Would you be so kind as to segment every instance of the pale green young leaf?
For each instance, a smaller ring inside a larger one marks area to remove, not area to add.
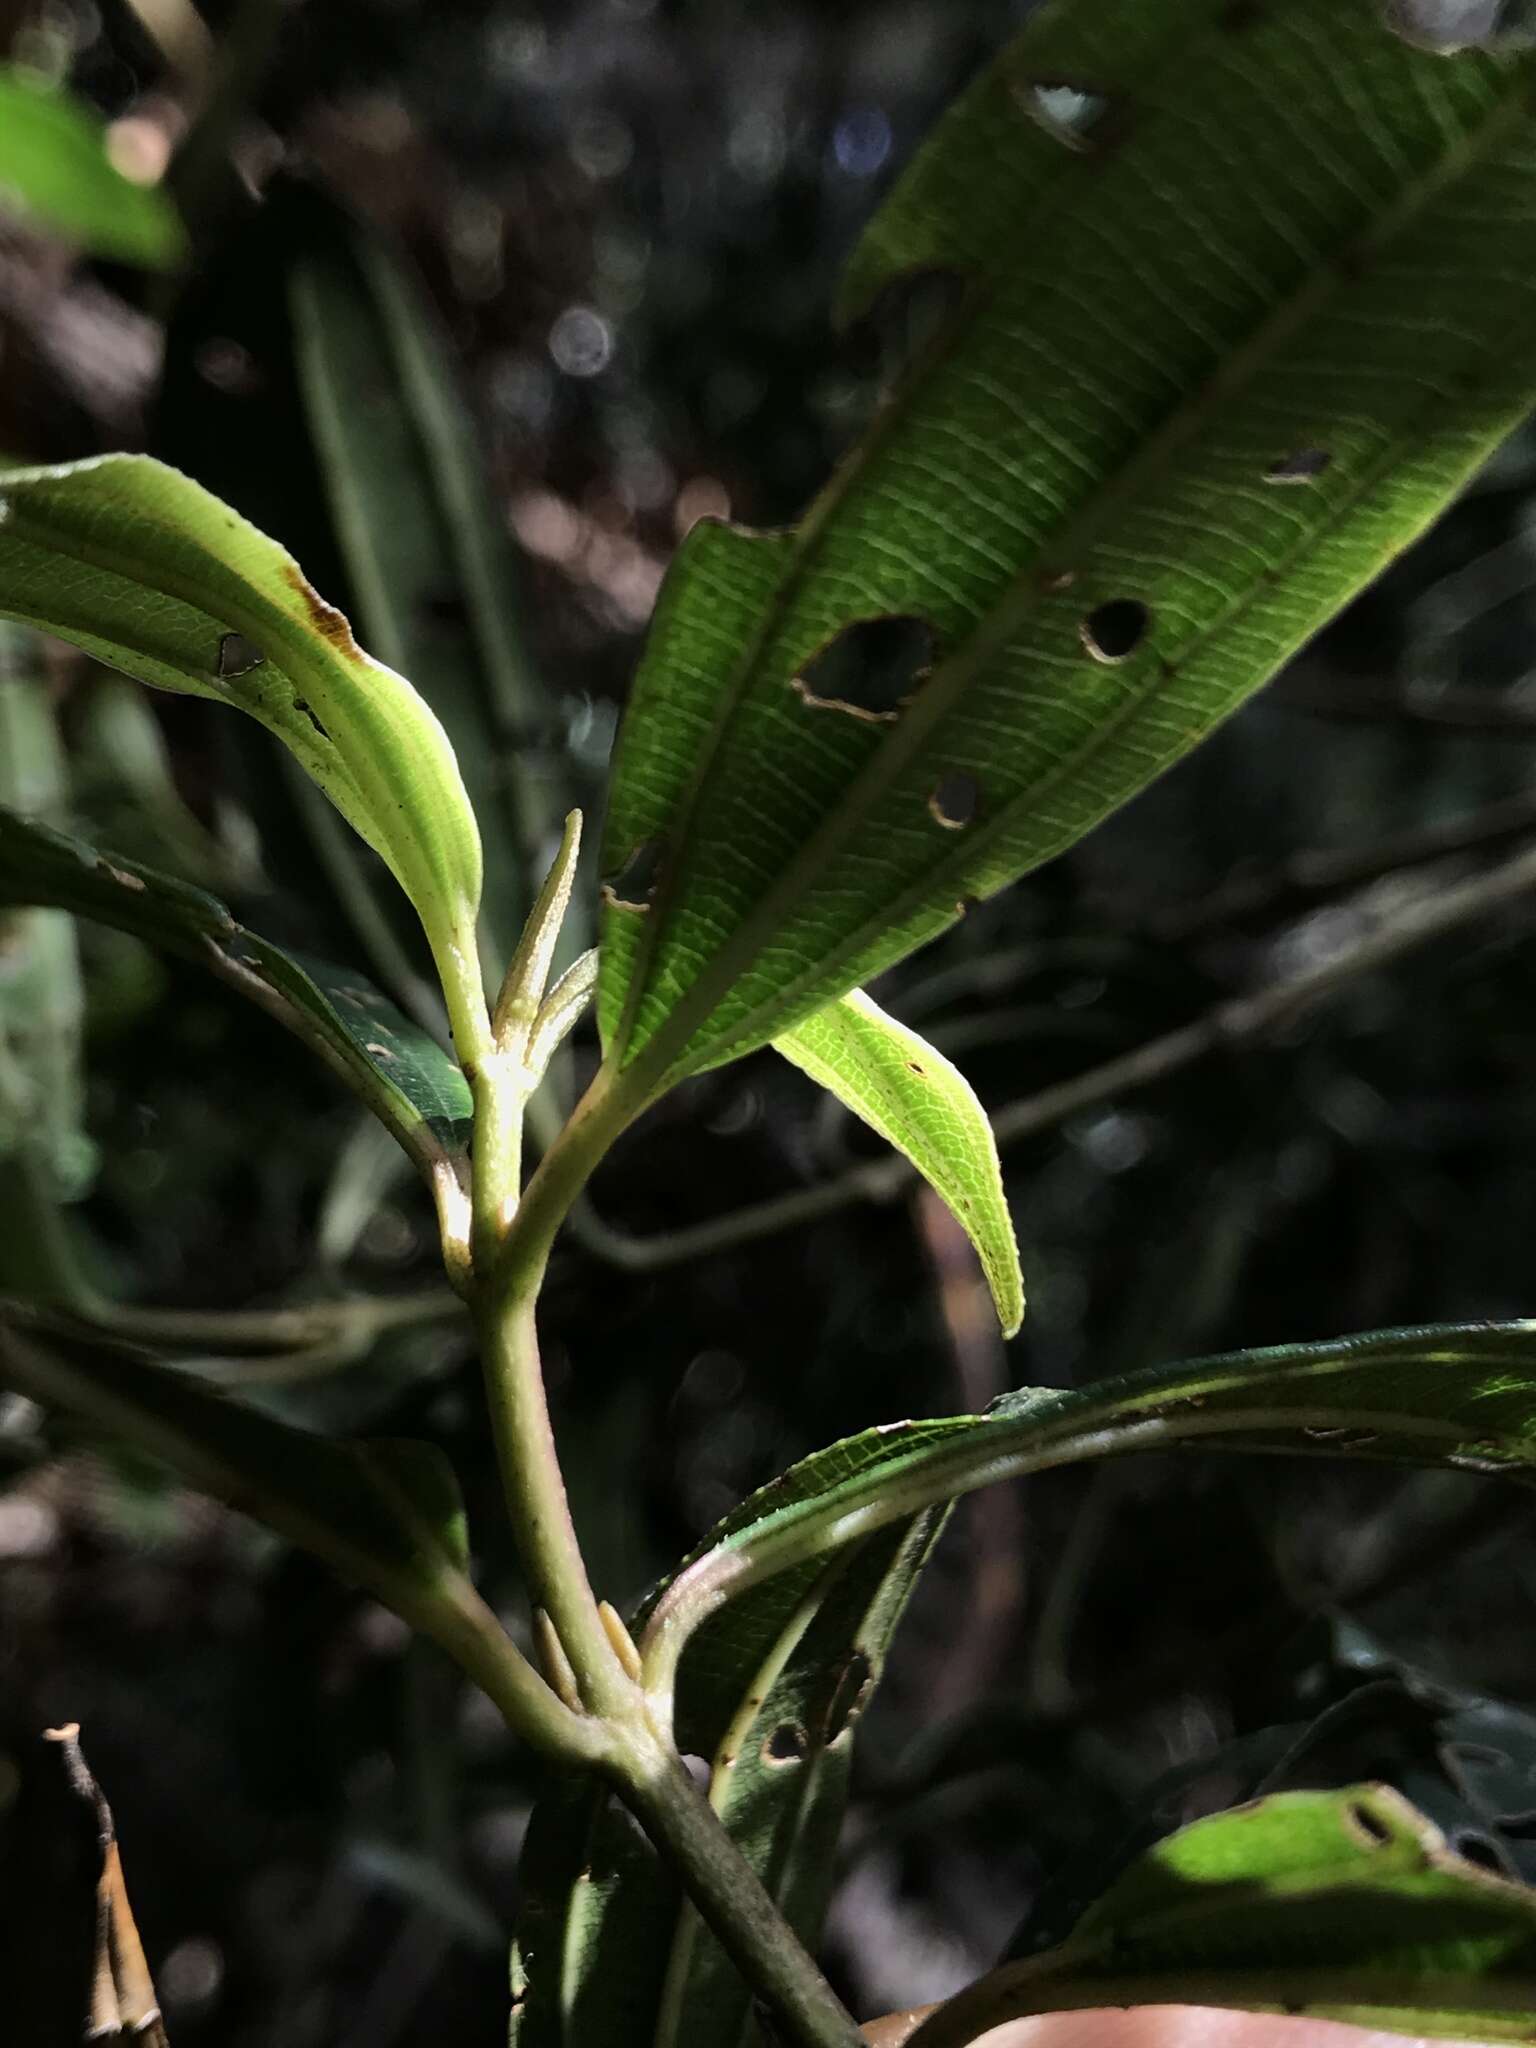
[[[855,991],[810,1016],[773,1041],[778,1051],[839,1099],[910,1161],[956,1216],[976,1248],[1006,1337],[1016,1334],[1025,1312],[1023,1281],[993,1133],[985,1112],[963,1075],[924,1039],[884,1011],[864,991]]]
[[[1335,1791],[1278,1793],[1184,1827],[1139,1860],[1082,1919],[1061,1947],[1000,1969],[941,2006],[911,2037],[907,2048],[962,2048],[1011,2019],[1040,2012],[1176,2002],[1328,2019],[1412,2034],[1490,2042],[1529,2041],[1536,2026],[1536,1893],[1453,1854],[1439,1831],[1395,1790],[1365,1783]]]
[[[651,1613],[642,1648],[651,1685],[663,1697],[680,1665],[685,1679],[695,1630],[704,1655],[712,1627],[726,1627],[732,1603],[781,1575],[803,1589],[839,1548],[994,1481],[1086,1459],[1204,1441],[1228,1449],[1433,1465],[1531,1480],[1536,1473],[1536,1321],[1388,1331],[1317,1344],[1278,1347],[1155,1368],[1074,1389],[1023,1389],[1005,1396],[983,1415],[887,1424],[811,1455],[728,1515],[662,1594]]]
[[[1202,0],[1052,0],[940,125],[856,250],[839,305],[847,320],[940,273],[953,286],[948,314],[796,530],[766,537],[707,523],[694,529],[668,576],[620,741],[603,864],[609,883],[599,1018],[609,1052],[640,1096],[770,1039],[952,923],[964,905],[1059,852],[1194,745],[1407,544],[1526,412],[1536,391],[1536,134],[1527,115],[1536,63],[1528,53],[1435,57],[1391,33],[1378,0],[1307,0],[1243,8]]]
[[[356,973],[281,949],[243,927],[217,897],[125,857],[100,853],[86,844],[0,808],[0,907],[45,905],[98,921],[196,961],[251,998],[320,1053],[391,1131],[424,1172],[436,1182],[456,1172],[469,1136],[472,1100],[464,1074],[447,1053]]]
[[[356,830],[380,853],[414,904],[434,953],[466,1058],[482,1048],[487,1029],[474,940],[482,862],[476,824],[442,725],[407,682],[358,648],[346,620],[313,590],[285,551],[192,480],[148,457],[110,456],[59,468],[10,471],[0,481],[0,613],[76,643],[101,660],[153,685],[233,705],[258,719],[283,742]]]
[[[12,212],[68,239],[86,252],[150,268],[167,268],[180,262],[186,254],[186,235],[173,205],[162,189],[127,178],[110,160],[103,123],[84,106],[30,74],[12,67],[0,67],[0,212]]]

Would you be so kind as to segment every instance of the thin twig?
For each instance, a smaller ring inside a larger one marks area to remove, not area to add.
[[[1005,1107],[991,1120],[998,1145],[1017,1144],[1093,1106],[1161,1081],[1215,1051],[1254,1041],[1359,978],[1536,890],[1536,847],[1490,869],[1418,900],[1314,965],[1250,994],[1222,1001],[1197,1019],[1130,1052]],[[821,1185],[797,1190],[675,1232],[639,1237],[614,1227],[585,1207],[572,1217],[573,1234],[590,1250],[627,1271],[648,1272],[752,1242],[865,1202],[889,1202],[907,1193],[917,1175],[901,1157],[858,1165]]]
[[[1276,866],[1231,876],[1221,887],[1191,904],[1157,914],[1146,921],[1152,936],[1165,941],[1182,941],[1220,926],[1269,914],[1297,912],[1348,890],[1446,858],[1515,841],[1536,830],[1536,793],[1536,789],[1507,797],[1465,813],[1386,836],[1361,845],[1303,850]]]
[[[1268,701],[1283,708],[1330,720],[1425,727],[1438,733],[1450,728],[1474,736],[1536,739],[1536,704],[1523,696],[1483,686],[1448,688],[1434,696],[1408,690],[1394,680],[1352,679],[1344,683],[1296,669],[1271,685]]]

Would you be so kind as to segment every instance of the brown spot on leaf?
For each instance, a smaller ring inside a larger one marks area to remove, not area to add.
[[[324,600],[305,578],[296,564],[286,564],[282,572],[285,579],[300,599],[310,623],[336,650],[349,659],[360,660],[362,656],[347,618],[341,611]]]
[[[100,860],[97,864],[98,871],[121,886],[135,892],[145,892],[147,885],[144,879],[105,860]]]

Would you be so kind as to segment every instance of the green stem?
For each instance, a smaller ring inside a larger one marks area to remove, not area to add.
[[[654,1768],[621,1778],[618,1791],[677,1870],[690,1898],[756,1994],[782,2022],[800,2048],[860,2048],[860,2032],[675,1754],[661,1753]]]
[[[599,1614],[570,1513],[543,1386],[532,1296],[520,1294],[494,1296],[479,1317],[487,1403],[509,1512],[534,1603],[545,1610],[575,1674],[588,1710],[630,1723],[640,1710],[640,1690],[622,1667]]]

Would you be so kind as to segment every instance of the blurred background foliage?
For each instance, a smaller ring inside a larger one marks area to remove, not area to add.
[[[725,1509],[800,1453],[871,1422],[978,1407],[1009,1385],[1068,1384],[1184,1353],[1532,1308],[1534,914],[1517,904],[1360,972],[1354,956],[1535,837],[1536,439],[1520,436],[1433,534],[1213,742],[1070,857],[974,914],[881,988],[1003,1110],[1279,979],[1339,969],[1327,999],[1134,1090],[1099,1093],[1004,1150],[1032,1308],[1005,1351],[966,1253],[926,1202],[841,1200],[795,1226],[706,1249],[654,1239],[836,1178],[875,1154],[843,1114],[769,1054],[686,1085],[623,1144],[552,1277],[547,1352],[576,1508],[602,1590],[630,1600]],[[289,290],[298,255],[348,246],[348,214],[404,252],[463,384],[515,577],[521,709],[486,708],[483,762],[521,808],[493,890],[520,902],[557,802],[598,806],[615,719],[669,552],[697,516],[792,519],[869,414],[881,338],[833,336],[825,314],[840,258],[938,108],[1029,11],[1020,0],[859,0],[752,7],[732,0],[230,0],[0,0],[0,47],[93,105],[130,176],[167,179],[192,235],[187,268],[147,278],[0,217],[0,452],[34,461],[144,446],[189,470],[287,543],[328,597],[355,604]],[[1203,1454],[1051,1475],[971,1501],[954,1518],[863,1736],[828,1965],[863,2012],[940,1996],[995,1957],[1058,1933],[1127,1847],[1262,1786],[1388,1776],[1489,1862],[1536,1877],[1536,1549],[1520,1495],[1471,1479],[1263,1465]],[[505,2029],[505,1939],[534,1776],[487,1706],[325,1571],[139,1464],[0,1398],[0,1852],[42,1727],[76,1719],[118,1818],[129,1883],[176,2045],[494,2043]],[[438,1292],[430,1204],[318,1065],[218,985],[117,935],[24,915],[0,928],[0,1295],[115,1302],[99,1339],[163,1348],[312,1427],[435,1437],[463,1474],[484,1581],[510,1616],[521,1612],[462,1323]],[[410,941],[375,873],[319,828],[261,734],[187,699],[148,701],[70,654],[11,636],[0,649],[0,770],[7,800],[220,890],[263,933],[361,966],[430,1016]],[[424,691],[465,626],[466,595],[452,580],[413,596]],[[380,1336],[352,1311],[383,1296],[417,1302]],[[271,1312],[329,1303],[298,1340]]]

